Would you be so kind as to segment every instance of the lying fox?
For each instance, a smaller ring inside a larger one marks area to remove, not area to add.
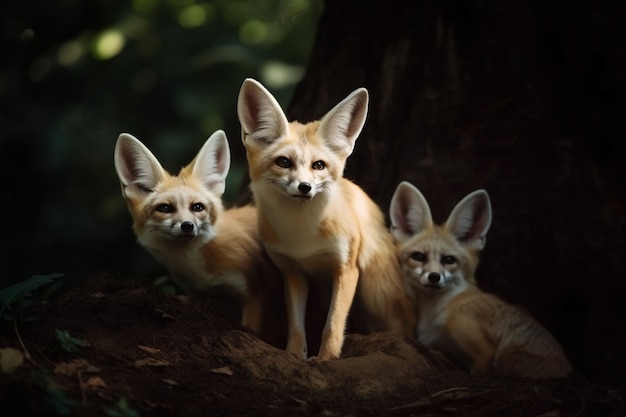
[[[559,378],[569,375],[572,368],[557,340],[524,310],[507,304],[495,296],[484,293],[476,286],[474,275],[492,218],[489,195],[482,189],[468,195],[455,206],[445,224],[434,225],[428,204],[420,191],[408,182],[401,182],[392,197],[390,208],[392,231],[398,245],[398,257],[404,270],[407,288],[415,294],[419,313],[418,337],[421,342],[441,351],[464,368],[476,373],[493,373],[538,379]]]
[[[246,150],[252,190],[258,209],[259,230],[266,249],[283,274],[287,305],[288,334],[287,351],[306,360],[308,353],[305,326],[305,314],[310,281],[318,282],[330,279],[332,288],[330,302],[317,359],[327,360],[339,357],[342,349],[347,318],[358,286],[362,303],[372,319],[381,323],[382,329],[414,337],[416,322],[411,302],[404,291],[399,266],[395,257],[393,240],[385,225],[383,213],[361,188],[343,177],[345,163],[365,122],[368,104],[368,92],[363,88],[357,89],[319,120],[306,124],[288,121],[276,99],[258,81],[247,79],[243,82],[238,99],[238,114],[242,129],[242,140]]]
[[[115,167],[121,183],[122,192],[134,221],[133,228],[139,242],[159,261],[168,268],[172,278],[181,288],[192,295],[201,296],[225,292],[243,301],[242,324],[256,331],[260,331],[267,289],[272,287],[272,278],[280,284],[280,276],[262,248],[257,227],[256,208],[249,206],[224,210],[221,198],[225,188],[225,181],[230,165],[230,152],[224,132],[217,130],[206,142],[193,161],[174,176],[165,171],[156,158],[139,140],[128,134],[120,134],[115,147]]]

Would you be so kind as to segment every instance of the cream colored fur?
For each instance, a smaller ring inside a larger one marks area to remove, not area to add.
[[[332,109],[320,120],[309,123],[289,122],[274,97],[257,81],[247,78],[241,88],[238,101],[238,113],[242,128],[242,139],[247,152],[252,189],[259,213],[259,230],[266,249],[283,274],[286,292],[288,320],[288,351],[302,358],[309,357],[305,328],[305,314],[310,280],[332,280],[331,299],[317,360],[325,360],[340,357],[347,318],[359,283],[359,296],[374,322],[382,323],[381,329],[408,335],[414,334],[415,314],[403,288],[392,239],[385,226],[383,214],[374,202],[356,185],[342,177],[345,163],[364,124],[367,112],[368,94],[364,88],[356,90]]]
[[[147,148],[136,138],[128,134],[120,134],[115,149],[115,165],[121,184],[123,193],[134,221],[133,228],[140,243],[160,262],[168,269],[173,280],[188,293],[203,297],[217,293],[235,297],[243,303],[242,324],[260,332],[267,292],[276,284],[271,282],[280,279],[277,271],[265,253],[260,241],[257,225],[257,213],[255,207],[244,207],[224,210],[221,199],[230,162],[230,153],[225,133],[219,130],[209,138],[191,163],[182,169],[178,175],[170,175]]]
[[[476,286],[474,276],[480,250],[484,247],[487,232],[491,223],[491,208],[488,194],[482,189],[468,195],[455,206],[445,224],[434,225],[429,206],[419,190],[407,182],[398,185],[392,200],[390,209],[392,232],[397,240],[398,254],[404,273],[407,289],[416,296],[419,317],[418,336],[423,343],[441,351],[464,368],[477,373],[493,373],[539,379],[565,377],[573,370],[560,345],[551,333],[523,309],[508,304],[495,296],[483,292]]]

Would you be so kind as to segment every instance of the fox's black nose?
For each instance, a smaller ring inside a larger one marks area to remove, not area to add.
[[[441,274],[434,272],[433,272],[429,274],[428,277],[429,282],[434,283],[439,283],[441,279]]]
[[[181,230],[185,232],[190,232],[194,230],[194,223],[190,221],[185,221],[181,223]]]
[[[306,182],[303,182],[298,185],[298,189],[302,194],[306,194],[312,189],[311,184],[310,184]]]

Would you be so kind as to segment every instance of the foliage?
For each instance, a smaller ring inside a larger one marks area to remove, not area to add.
[[[55,329],[56,336],[60,343],[62,348],[66,351],[70,353],[76,351],[80,347],[85,347],[89,345],[88,342],[71,336],[71,334],[66,330]]]
[[[131,408],[126,399],[122,397],[116,402],[114,407],[105,409],[105,414],[109,417],[138,417],[139,413],[135,410]]]
[[[0,318],[6,318],[5,315],[9,312],[14,313],[16,309],[15,306],[22,303],[25,297],[29,296],[34,291],[43,286],[52,282],[64,274],[52,273],[54,274],[42,275],[35,275],[28,279],[11,285],[0,290]],[[15,319],[15,318],[12,314],[10,318]]]
[[[38,368],[30,373],[30,378],[32,382],[43,390],[43,402],[57,415],[61,415],[63,416],[72,415],[72,409],[76,406],[76,402],[67,396],[64,391],[50,383],[50,377],[48,371],[42,368]]]
[[[64,416],[72,415],[72,409],[76,404],[76,402],[68,397],[61,389],[57,388],[47,388],[45,392],[44,399],[45,404],[54,410],[56,414]]]
[[[128,131],[142,140],[171,171],[190,161],[207,137],[216,129],[226,130],[234,157],[227,183],[226,202],[234,202],[240,191],[240,184],[247,174],[235,107],[239,87],[244,77],[256,77],[269,86],[283,103],[287,103],[295,85],[304,72],[321,6],[321,0],[137,0],[117,2],[69,0],[61,2],[37,0],[26,2],[4,2],[0,7],[4,41],[3,64],[0,68],[0,123],[3,127],[0,143],[0,162],[3,178],[13,178],[18,171],[21,179],[8,182],[0,194],[6,218],[28,218],[29,222],[10,222],[3,230],[14,242],[0,256],[7,274],[30,274],[39,269],[63,269],[79,280],[88,271],[139,272],[144,276],[157,265],[151,260],[136,260],[141,252],[133,239],[128,216],[113,166],[113,149],[117,135]]]

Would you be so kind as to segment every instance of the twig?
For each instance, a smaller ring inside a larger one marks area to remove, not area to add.
[[[14,331],[19,342],[24,352],[24,355],[25,359],[32,363],[35,363],[32,361],[32,357],[25,346],[24,342],[23,341],[19,332],[16,319],[13,319]]]
[[[84,384],[82,380],[82,371],[78,370],[77,372],[77,376],[79,384],[81,395],[82,400],[83,404],[86,404],[87,400],[86,401],[86,396],[84,386]]]
[[[455,387],[439,391],[427,397],[405,405],[393,408],[389,410],[392,414],[397,413],[402,413],[408,411],[415,411],[421,408],[429,407],[450,400],[458,400],[471,398],[477,396],[481,396],[493,390],[488,390],[477,393],[472,393],[468,387]]]
[[[406,411],[433,405],[447,399],[454,399],[467,398],[468,394],[469,388],[465,387],[454,387],[440,391],[439,391],[425,398],[423,398],[414,402],[397,407],[392,408],[390,411],[393,413]]]

